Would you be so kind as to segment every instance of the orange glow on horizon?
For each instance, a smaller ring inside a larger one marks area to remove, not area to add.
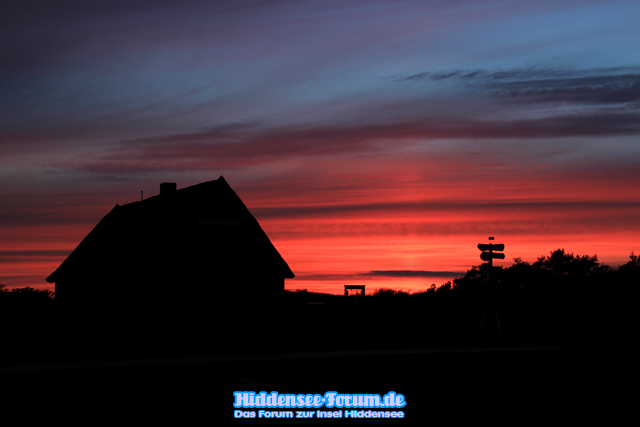
[[[600,261],[612,266],[625,263],[631,251],[639,252],[640,228],[636,219],[640,210],[640,190],[631,182],[620,179],[614,187],[607,179],[595,180],[591,173],[556,171],[538,175],[533,182],[526,173],[501,171],[475,175],[459,165],[450,172],[446,163],[438,164],[431,160],[426,168],[422,158],[392,158],[354,165],[350,174],[324,174],[321,163],[308,160],[308,176],[284,176],[276,180],[234,185],[233,178],[227,180],[253,214],[297,277],[286,281],[285,289],[302,289],[342,294],[344,284],[365,284],[368,292],[384,287],[417,292],[453,279],[451,275],[438,276],[436,272],[464,272],[481,262],[476,245],[487,241],[487,236],[496,236],[496,242],[506,244],[505,259],[495,265],[510,266],[514,257],[530,262],[559,248],[578,254],[597,255]],[[0,263],[0,282],[10,287],[54,288],[43,280],[53,271],[112,207],[95,195],[82,207],[85,194],[76,199],[68,195],[68,207],[56,206],[52,213],[41,206],[26,210],[33,213],[31,223],[0,227],[4,239]],[[429,277],[375,277],[362,275],[372,271],[399,271],[429,272]],[[126,191],[130,200],[117,200],[112,189],[107,200],[115,199],[121,204],[135,201],[136,192]],[[345,170],[348,159],[337,159],[338,168]],[[379,168],[377,176],[365,171],[369,167]]]

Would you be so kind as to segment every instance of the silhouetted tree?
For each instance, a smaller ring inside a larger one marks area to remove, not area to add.
[[[30,287],[26,287],[22,288],[14,288],[10,291],[15,294],[31,295],[35,298],[40,298],[53,299],[55,295],[53,291],[48,290],[44,289],[37,289]]]
[[[640,257],[631,252],[629,261],[621,266],[618,271],[620,275],[625,276],[635,276],[636,278],[640,277]]]
[[[551,252],[550,256],[544,257],[540,257],[533,265],[534,267],[549,271],[558,276],[563,276],[585,277],[593,273],[600,264],[596,255],[589,257],[588,255],[576,256],[573,253],[567,254],[564,249],[559,249]]]
[[[372,295],[373,297],[380,298],[387,298],[397,296],[405,295],[409,295],[408,293],[400,290],[395,290],[388,288],[378,288]]]

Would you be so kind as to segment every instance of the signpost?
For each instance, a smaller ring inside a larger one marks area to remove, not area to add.
[[[488,261],[492,264],[492,259],[505,259],[505,255],[502,253],[494,253],[490,252],[482,252],[480,256],[480,258],[484,261]]]
[[[491,271],[493,267],[493,259],[505,259],[505,254],[500,252],[504,251],[505,245],[503,244],[494,244],[491,243],[487,244],[477,244],[478,249],[482,251],[480,258],[484,261],[488,261],[489,263],[488,274],[486,274],[489,278],[489,286],[493,293],[493,284],[491,278]],[[497,323],[499,333],[501,334],[501,328],[494,301],[491,303]],[[488,306],[483,315],[480,325],[479,331],[481,330],[486,314]],[[489,237],[490,242],[494,240],[494,237]],[[486,267],[482,267],[483,275]]]
[[[505,245],[503,244],[494,244],[491,243],[487,244],[478,244],[477,246],[479,250],[483,251],[479,257],[484,261],[489,261],[489,271],[491,271],[493,264],[492,259],[505,259],[505,255],[502,253],[494,253],[494,251],[500,252],[504,251]],[[494,240],[494,237],[489,237],[489,240]]]
[[[478,244],[478,249],[482,251],[504,251],[505,245],[503,244]]]

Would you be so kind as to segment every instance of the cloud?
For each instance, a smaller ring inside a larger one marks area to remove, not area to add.
[[[69,253],[69,251],[63,250],[0,250],[0,257],[3,262],[16,261],[16,262],[25,259],[31,259],[35,258],[44,259],[50,259],[48,258],[58,259],[61,257],[66,257]]]
[[[627,103],[635,103],[640,101],[640,74],[628,74],[630,75],[584,77],[561,79],[548,79],[544,80],[511,82],[495,85],[494,96],[512,101],[530,102],[589,104],[601,104],[605,105]]]
[[[371,271],[363,274],[366,276],[387,277],[398,277],[402,278],[415,277],[413,278],[422,277],[460,277],[465,276],[466,272],[437,271],[415,270],[383,270],[381,271]]]
[[[367,280],[371,280],[374,278],[368,277],[363,277],[363,273],[300,273],[296,273],[296,281],[352,281],[365,279]]]
[[[162,171],[204,170],[214,168],[231,168],[257,165],[299,157],[333,156],[368,153],[379,153],[422,141],[441,139],[550,139],[555,138],[636,135],[640,134],[640,114],[626,112],[602,114],[578,114],[538,119],[490,121],[470,120],[437,120],[427,118],[410,122],[345,127],[287,128],[250,131],[229,129],[170,135],[162,137],[124,141],[97,158],[83,158],[55,165],[66,169],[101,174],[127,173],[134,174]]]
[[[382,271],[355,272],[351,273],[301,273],[296,275],[296,281],[352,281],[373,280],[381,278],[430,278],[463,277],[467,272],[436,271],[416,270],[386,270]]]
[[[485,70],[480,69],[476,70],[466,70],[468,71],[459,70],[439,72],[424,72],[404,77],[396,78],[393,80],[397,82],[406,81],[426,80],[424,79],[435,81],[455,78],[456,79],[467,79],[472,78],[487,77],[490,73]]]
[[[484,91],[490,97],[525,103],[530,102],[588,104],[600,104],[604,105],[626,103],[636,103],[640,101],[640,69],[636,67],[617,67],[579,70],[524,68],[491,71],[483,69],[442,71],[438,72],[424,72],[394,79],[398,82],[426,80],[434,81],[452,80],[469,84]]]
[[[399,212],[426,214],[441,214],[453,211],[469,214],[476,212],[490,212],[497,213],[512,212],[525,213],[534,211],[547,213],[572,211],[583,212],[589,210],[604,213],[605,211],[618,212],[628,209],[640,209],[640,202],[606,201],[536,201],[526,202],[516,201],[462,202],[429,200],[421,202],[394,202],[355,204],[342,204],[315,206],[292,206],[273,208],[253,208],[254,213],[262,218],[323,218],[334,215],[370,213]]]
[[[423,223],[396,221],[398,222],[373,221],[359,224],[325,223],[301,222],[294,224],[283,224],[264,223],[270,238],[282,240],[297,240],[320,239],[350,237],[393,236],[401,238],[408,236],[467,236],[482,233],[490,235],[534,236],[596,234],[619,232],[637,233],[637,209],[632,215],[621,219],[619,214],[601,215],[596,218],[579,218],[568,216],[529,217],[522,219],[493,219],[486,214],[473,222],[456,216],[456,212],[451,212],[451,218],[457,218],[455,222],[451,219],[444,221],[437,219],[425,219]]]

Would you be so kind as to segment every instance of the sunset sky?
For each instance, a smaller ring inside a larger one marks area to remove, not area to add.
[[[578,254],[597,255],[600,261],[619,266],[640,244],[640,2],[607,0],[329,1],[196,1],[130,0],[50,2],[26,0],[4,8],[0,20],[0,283],[12,287],[53,288],[44,281],[111,208],[157,194],[160,181],[176,182],[180,188],[224,176],[262,226],[296,276],[285,288],[341,293],[343,284],[366,284],[369,291],[381,287],[418,291],[440,284],[481,263],[476,245],[491,236],[505,245],[506,259],[494,264],[508,267],[516,256],[530,262],[559,248]]]

